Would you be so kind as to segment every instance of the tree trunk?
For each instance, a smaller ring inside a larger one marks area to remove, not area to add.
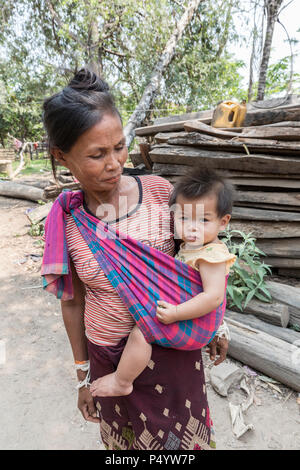
[[[266,83],[267,73],[271,50],[271,48],[275,24],[278,18],[279,9],[283,1],[284,0],[265,0],[265,7],[267,15],[267,22],[265,40],[264,42],[262,58],[260,66],[259,79],[258,86],[257,101],[264,99],[265,89]]]
[[[101,49],[99,46],[99,33],[97,23],[95,19],[92,19],[90,25],[89,38],[87,52],[88,56],[87,63],[88,67],[98,76],[101,77],[103,72],[102,61]]]
[[[250,60],[249,69],[249,75],[248,94],[248,101],[249,103],[252,99],[253,91],[253,72],[256,48],[257,35],[256,16],[257,4],[255,5],[254,14],[254,23],[252,35],[253,35],[252,44],[252,50]]]
[[[160,86],[163,74],[166,68],[167,68],[174,56],[176,47],[184,32],[191,20],[200,3],[202,0],[191,0],[169,39],[163,52],[158,62],[155,67],[150,80],[143,93],[142,97],[135,110],[131,116],[124,130],[127,146],[129,147],[134,138],[134,131],[136,127],[139,127],[145,118],[148,110],[151,105],[156,94]]]

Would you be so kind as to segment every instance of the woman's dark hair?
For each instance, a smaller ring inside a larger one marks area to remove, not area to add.
[[[233,185],[226,180],[219,173],[209,168],[193,167],[188,172],[177,181],[172,192],[169,203],[170,207],[176,203],[178,196],[182,196],[188,199],[194,200],[205,196],[209,194],[215,194],[217,199],[217,206],[216,208],[218,217],[222,217],[227,214],[231,214],[234,198],[234,193],[235,193]]]
[[[56,147],[64,152],[68,152],[83,133],[91,128],[101,120],[105,114],[118,115],[122,123],[120,114],[115,105],[113,96],[109,91],[109,87],[107,83],[90,70],[83,68],[77,72],[67,86],[57,93],[50,97],[45,99],[43,105],[43,122],[48,135],[48,140],[49,152],[52,147]],[[55,177],[55,161],[50,151],[52,168]]]

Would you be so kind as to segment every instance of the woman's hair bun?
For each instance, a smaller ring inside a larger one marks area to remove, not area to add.
[[[68,86],[79,91],[84,91],[109,92],[109,87],[107,83],[99,77],[92,71],[86,68],[82,68],[77,72],[75,74],[71,81],[69,82]]]

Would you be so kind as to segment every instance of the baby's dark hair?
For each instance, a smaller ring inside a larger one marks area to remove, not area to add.
[[[177,181],[172,192],[169,203],[170,207],[177,203],[178,196],[182,196],[188,199],[194,200],[205,196],[209,194],[215,194],[217,199],[217,204],[216,208],[218,217],[222,217],[227,214],[231,214],[234,198],[234,186],[224,178],[217,172],[209,168],[193,167],[188,172]]]

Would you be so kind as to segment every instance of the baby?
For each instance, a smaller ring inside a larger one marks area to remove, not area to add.
[[[167,324],[183,320],[194,319],[205,315],[213,311],[223,302],[227,276],[231,266],[235,261],[235,255],[230,254],[225,244],[219,240],[218,234],[225,229],[230,220],[233,200],[233,190],[231,186],[212,170],[193,168],[192,172],[184,177],[176,184],[170,200],[171,209],[174,213],[175,236],[182,241],[176,258],[199,271],[203,286],[203,292],[185,302],[175,306],[163,300],[158,300],[156,314],[160,322]],[[130,394],[133,389],[133,382],[149,363],[152,351],[152,345],[147,343],[140,329],[136,325],[131,332],[115,372],[95,380],[91,385],[90,390],[93,396],[121,396]]]

